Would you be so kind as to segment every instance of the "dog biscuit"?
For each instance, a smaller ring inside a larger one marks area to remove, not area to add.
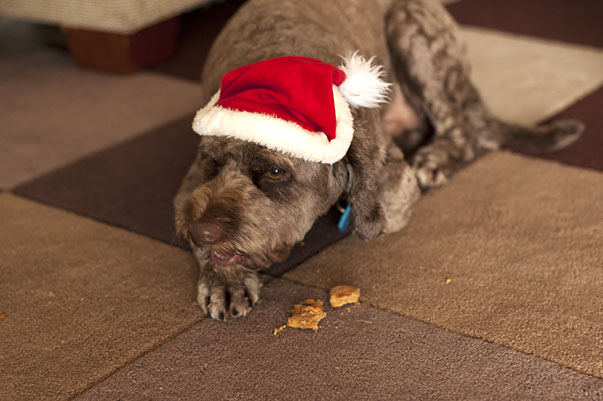
[[[332,307],[336,308],[344,305],[353,303],[357,304],[360,294],[360,289],[351,286],[342,285],[334,287],[330,290],[330,303]]]
[[[318,330],[318,322],[327,316],[323,309],[323,302],[319,300],[308,299],[297,305],[290,311],[292,315],[288,320],[287,326],[295,328]]]

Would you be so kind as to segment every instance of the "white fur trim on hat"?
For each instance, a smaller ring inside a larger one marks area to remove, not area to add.
[[[336,119],[336,137],[330,141],[324,133],[310,131],[293,122],[286,121],[271,115],[227,109],[216,105],[220,95],[219,90],[205,106],[197,112],[192,125],[193,130],[200,135],[221,136],[236,138],[258,144],[274,150],[310,161],[333,164],[344,157],[351,143],[353,135],[353,120],[350,107],[335,85],[333,90]]]
[[[379,107],[380,103],[385,103],[389,101],[388,96],[391,84],[386,82],[381,79],[385,74],[382,65],[372,65],[374,57],[367,60],[356,52],[347,54],[343,59],[343,64],[339,67],[346,73],[346,78],[339,88],[344,97],[352,107],[356,108],[361,107],[372,108]]]

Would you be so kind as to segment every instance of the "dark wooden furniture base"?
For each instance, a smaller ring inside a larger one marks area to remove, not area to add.
[[[96,31],[76,28],[63,27],[62,29],[67,38],[70,51],[74,59],[80,67],[125,74],[134,72],[142,68],[152,67],[172,57],[176,51],[180,29],[180,16],[159,23],[131,34],[122,34]]]

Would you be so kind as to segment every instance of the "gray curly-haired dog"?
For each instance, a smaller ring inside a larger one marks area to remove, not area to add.
[[[474,158],[477,151],[511,144],[538,151],[554,150],[573,142],[583,127],[576,121],[560,121],[548,126],[529,128],[504,123],[490,114],[469,78],[469,66],[456,24],[436,0],[250,0],[231,19],[215,42],[206,62],[202,77],[204,104],[219,90],[221,76],[242,65],[281,56],[312,57],[334,65],[341,64],[340,55],[356,51],[383,66],[384,80],[391,83],[390,102],[384,108],[353,108],[353,139],[345,157],[333,164],[310,162],[250,142],[226,137],[202,136],[198,156],[188,173],[174,201],[176,232],[189,240],[199,265],[198,302],[203,312],[217,319],[247,315],[259,298],[261,285],[257,272],[285,259],[293,245],[302,240],[316,219],[343,198],[351,205],[354,233],[365,239],[401,229],[408,221],[412,206],[422,190],[444,184],[456,167]],[[403,154],[413,155],[409,166]]]

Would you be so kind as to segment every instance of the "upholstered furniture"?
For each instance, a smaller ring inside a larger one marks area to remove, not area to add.
[[[132,72],[142,67],[151,66],[170,57],[175,51],[180,25],[180,15],[212,0],[26,0],[1,0],[0,5],[0,15],[44,23],[60,25],[68,40],[70,50],[74,58],[79,65],[92,68],[123,73]]]

